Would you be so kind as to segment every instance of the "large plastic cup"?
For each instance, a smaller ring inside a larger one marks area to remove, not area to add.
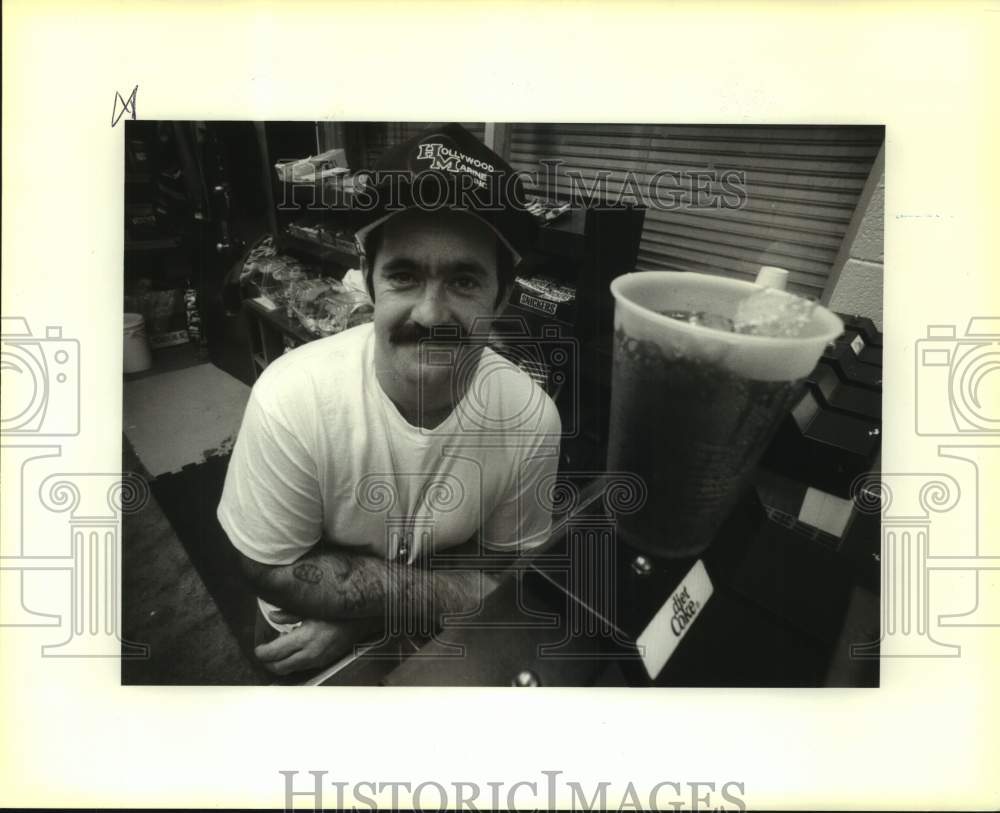
[[[621,275],[610,284],[615,301],[614,357],[608,455],[608,471],[627,471],[642,477],[648,491],[642,508],[619,519],[619,531],[624,541],[645,552],[666,557],[696,556],[707,548],[741,496],[756,465],[781,421],[803,392],[803,378],[814,368],[826,345],[842,333],[844,325],[835,314],[817,304],[800,336],[792,338],[739,334],[687,323],[664,315],[659,311],[705,312],[733,319],[739,302],[763,288],[752,283],[694,273],[670,272],[644,272]]]

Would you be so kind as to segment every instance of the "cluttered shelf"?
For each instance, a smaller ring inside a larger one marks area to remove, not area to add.
[[[313,258],[323,263],[332,263],[349,267],[356,267],[360,262],[360,257],[356,250],[328,243],[315,238],[299,236],[288,229],[279,232],[277,243],[282,250],[304,255]]]
[[[249,252],[240,276],[254,372],[258,374],[278,356],[300,345],[371,320],[373,308],[360,270],[350,269],[339,279],[324,273],[321,263],[303,260],[282,251],[278,242],[268,235]],[[511,303],[505,314],[507,328],[512,326],[513,336],[500,330],[495,338],[495,348],[500,352],[511,351],[512,359],[531,375],[552,395],[558,391],[558,364],[550,363],[549,354],[559,357],[560,348],[570,339],[575,289],[545,277],[519,277],[516,281]],[[567,329],[567,336],[556,336],[533,325],[540,315],[557,327],[561,322]],[[525,349],[534,349],[530,360],[525,357]],[[536,334],[546,336],[545,341],[535,341]]]
[[[126,239],[124,246],[126,252],[145,252],[169,250],[180,247],[183,239],[179,236],[168,236],[145,239]]]
[[[264,319],[283,335],[299,345],[315,340],[317,336],[308,330],[296,319],[265,296],[261,296],[244,300],[243,306],[258,317]]]
[[[258,374],[279,355],[300,345],[371,320],[372,304],[358,270],[349,271],[340,278],[324,273],[323,263],[303,260],[284,252],[272,236],[267,236],[258,242],[248,253],[240,275],[244,306],[243,311],[247,319],[254,373]]]

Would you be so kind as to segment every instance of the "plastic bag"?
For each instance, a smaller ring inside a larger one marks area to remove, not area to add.
[[[319,336],[329,336],[345,329],[371,320],[373,309],[371,302],[366,293],[348,289],[335,280],[312,280],[308,286],[301,287],[291,307],[295,316],[306,329]]]

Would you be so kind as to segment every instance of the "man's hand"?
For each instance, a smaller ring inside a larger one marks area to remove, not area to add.
[[[381,619],[363,619],[339,621],[327,621],[315,619],[302,619],[290,613],[276,611],[269,614],[276,623],[301,625],[289,632],[281,634],[274,640],[255,648],[254,653],[266,669],[278,675],[285,675],[295,672],[326,667],[350,652],[353,646],[375,636],[381,628]]]

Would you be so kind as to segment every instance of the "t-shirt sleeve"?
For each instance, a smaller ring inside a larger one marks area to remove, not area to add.
[[[493,550],[514,549],[525,552],[541,545],[548,539],[552,524],[551,505],[551,493],[558,470],[560,444],[561,422],[554,404],[549,400],[545,418],[545,431],[538,436],[536,443],[517,456],[509,490],[493,510],[483,527],[481,537],[485,546]]]
[[[289,429],[275,412],[264,407],[255,390],[251,394],[231,458],[217,515],[220,523],[233,545],[248,558],[266,564],[279,565],[293,562],[315,545],[322,535],[322,501],[315,462],[299,437]]]

